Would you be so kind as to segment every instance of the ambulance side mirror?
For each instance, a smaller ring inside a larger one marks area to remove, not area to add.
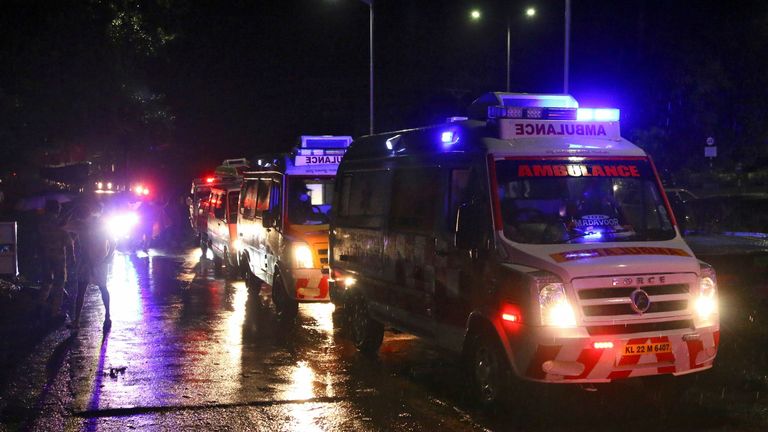
[[[262,226],[267,229],[269,228],[273,228],[277,226],[277,218],[275,214],[273,212],[269,211],[265,211],[262,215]]]
[[[475,251],[482,246],[482,225],[480,217],[480,211],[481,207],[478,202],[472,201],[459,206],[457,213],[454,241],[456,248],[464,250]]]

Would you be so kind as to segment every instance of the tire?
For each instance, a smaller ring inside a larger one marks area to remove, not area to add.
[[[207,255],[208,246],[207,242],[204,237],[201,233],[199,241],[200,247],[200,248],[202,252],[201,259],[206,259]]]
[[[272,287],[272,300],[275,306],[275,310],[278,317],[281,321],[293,321],[296,317],[298,313],[298,302],[293,298],[289,297],[285,290],[282,279],[278,272],[275,276]]]
[[[497,407],[500,403],[509,398],[511,390],[511,370],[507,359],[496,337],[486,330],[481,332],[472,340],[468,354],[466,366],[473,400],[487,408]]]
[[[368,308],[367,301],[363,295],[359,294],[348,297],[349,301],[346,310],[348,314],[349,326],[349,334],[352,341],[358,350],[365,354],[372,355],[377,353],[383,341],[384,328],[383,324],[371,317]]]

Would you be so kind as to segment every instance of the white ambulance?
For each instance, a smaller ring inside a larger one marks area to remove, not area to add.
[[[240,249],[240,261],[248,283],[263,281],[272,287],[272,299],[280,319],[293,319],[297,314],[299,302],[328,301],[328,228],[336,171],[344,153],[352,140],[350,136],[301,136],[301,146],[290,153],[264,156],[257,159],[253,171],[244,173],[237,226]]]
[[[430,127],[385,133],[354,140],[339,167],[330,238],[331,294],[348,311],[352,339],[359,349],[375,353],[381,344],[384,325],[415,334],[466,358],[475,395],[485,403],[495,403],[508,390],[511,377],[550,383],[602,383],[633,377],[688,374],[712,368],[720,336],[715,272],[697,259],[681,237],[653,164],[645,152],[619,135],[619,110],[580,108],[572,96],[490,93],[478,98],[469,109],[470,118]]]

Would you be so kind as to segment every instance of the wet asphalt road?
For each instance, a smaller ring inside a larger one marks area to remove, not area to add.
[[[97,289],[88,290],[83,329],[71,338],[65,328],[52,333],[20,364],[13,381],[3,392],[4,417],[0,430],[216,430],[327,431],[394,430],[403,431],[544,430],[763,430],[768,423],[768,398],[758,392],[733,391],[728,374],[714,371],[693,379],[690,390],[673,402],[631,380],[588,392],[572,386],[538,386],[524,391],[526,396],[497,413],[480,410],[468,401],[456,362],[407,335],[387,332],[380,355],[373,359],[360,355],[342,334],[339,315],[330,304],[302,304],[296,324],[280,324],[271,309],[266,286],[249,290],[242,281],[215,273],[209,260],[200,260],[198,248],[179,253],[153,250],[148,254],[116,255],[110,278],[113,326],[109,333],[102,332],[103,309]]]

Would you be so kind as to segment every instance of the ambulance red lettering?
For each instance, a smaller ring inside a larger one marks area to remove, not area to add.
[[[606,176],[618,176],[618,174],[616,166],[606,165],[604,168]]]
[[[597,135],[606,135],[606,132],[603,125],[599,125],[597,131]]]
[[[533,175],[538,177],[543,176],[547,177],[551,177],[555,175],[553,171],[553,167],[550,165],[534,165],[533,168]]]
[[[629,167],[631,176],[636,177],[640,177],[640,175],[637,166],[633,165]]]
[[[531,167],[528,165],[519,165],[518,168],[518,177],[530,177],[534,176],[533,172],[531,171]]]
[[[546,124],[537,124],[535,133],[538,135],[542,135],[546,134]]]
[[[591,176],[594,174],[590,174],[589,169],[584,165],[580,165],[581,175],[584,176]],[[598,166],[596,166],[592,168],[598,168]]]
[[[601,166],[597,165],[596,165],[592,167],[592,175],[595,176],[606,176],[606,174]]]
[[[575,134],[578,135],[584,135],[584,125],[582,124],[577,124],[575,127]]]
[[[580,166],[576,165],[568,165],[567,168],[568,175],[572,177],[576,177],[581,176],[581,173]],[[586,172],[586,168],[584,166],[585,170]]]
[[[623,165],[619,165],[617,168],[619,175],[623,177],[627,177],[629,176],[629,172],[628,167]]]
[[[564,165],[554,165],[553,168],[555,176],[568,176],[568,171]]]

